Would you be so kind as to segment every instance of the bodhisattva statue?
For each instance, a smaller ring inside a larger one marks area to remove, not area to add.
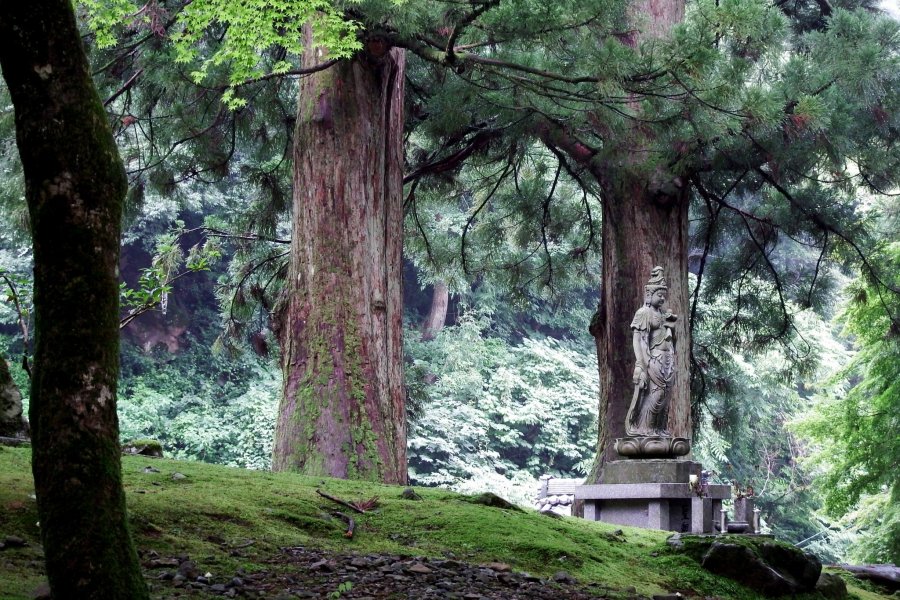
[[[661,267],[655,267],[645,288],[644,305],[638,309],[631,323],[633,348],[636,360],[633,378],[635,389],[626,419],[626,434],[632,436],[670,436],[667,430],[668,408],[675,376],[675,342],[672,328],[678,317],[662,309],[666,300],[667,286]]]
[[[634,390],[625,422],[626,438],[617,439],[616,448],[620,455],[633,457],[676,456],[687,454],[690,443],[684,438],[673,438],[667,427],[669,409],[676,373],[674,325],[678,317],[662,307],[666,303],[667,283],[661,267],[655,267],[644,290],[644,306],[638,309],[631,323],[633,348],[636,360],[633,378]]]

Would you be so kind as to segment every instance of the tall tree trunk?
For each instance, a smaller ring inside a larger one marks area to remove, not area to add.
[[[294,149],[294,212],[289,283],[280,329],[284,386],[276,431],[273,469],[403,484],[407,481],[405,395],[402,372],[402,211],[404,50],[387,48],[376,38],[356,57],[301,81]],[[322,60],[321,52],[309,52],[304,59],[308,66]]]
[[[661,166],[651,173],[641,172],[635,167],[642,164],[654,144],[653,133],[639,122],[635,122],[627,139],[617,140],[619,150],[609,153],[617,159],[593,169],[601,186],[603,206],[601,300],[590,330],[596,339],[600,385],[598,454],[587,481],[599,481],[604,463],[617,458],[614,439],[625,435],[625,419],[634,389],[632,377],[635,364],[630,325],[636,310],[643,305],[644,287],[654,266],[662,266],[668,282],[667,308],[679,317],[674,331],[676,339],[676,374],[668,417],[668,429],[674,436],[691,438],[689,360],[691,339],[687,321],[688,299],[687,261],[689,246],[688,223],[689,191],[684,180]],[[684,16],[684,0],[638,0],[631,3],[627,12],[634,28],[620,40],[629,46],[666,37]]]
[[[120,461],[116,399],[118,364],[118,261],[121,211],[127,183],[103,106],[93,86],[70,0],[37,0],[27,3],[7,2],[0,23],[0,64],[14,104],[18,151],[22,160],[34,248],[35,350],[29,414],[32,428],[33,468],[41,534],[50,585],[54,599],[140,599],[148,597],[127,525]]]
[[[18,437],[26,432],[27,426],[23,417],[22,400],[22,395],[12,378],[5,360],[0,355],[0,437]]]
[[[673,187],[664,192],[624,173],[617,173],[610,178],[617,183],[604,186],[603,209],[601,301],[591,329],[596,340],[600,378],[600,398],[598,455],[589,480],[597,481],[604,463],[617,458],[614,448],[615,438],[625,436],[625,418],[634,389],[632,378],[635,361],[630,324],[637,309],[643,305],[644,287],[654,266],[662,266],[668,282],[667,307],[679,317],[674,330],[677,357],[676,375],[669,413],[669,431],[676,436],[690,438],[689,350],[687,257],[689,190]]]
[[[449,302],[449,289],[446,283],[442,281],[434,282],[433,289],[431,306],[427,316],[422,325],[422,340],[432,340],[441,330],[445,326]]]

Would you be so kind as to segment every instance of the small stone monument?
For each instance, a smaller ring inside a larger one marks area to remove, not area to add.
[[[688,375],[676,371],[676,342],[673,327],[678,317],[664,308],[668,288],[662,267],[654,267],[644,290],[644,305],[637,310],[630,326],[635,363],[633,379],[634,387],[624,426],[626,436],[615,440],[615,450],[623,460],[610,461],[604,466],[600,484],[579,486],[575,491],[575,498],[584,500],[584,518],[616,524],[691,533],[714,533],[714,524],[720,520],[722,500],[731,496],[728,485],[711,485],[702,480],[700,463],[682,458],[690,453],[690,442],[687,438],[672,436],[667,427],[672,391],[676,378]]]

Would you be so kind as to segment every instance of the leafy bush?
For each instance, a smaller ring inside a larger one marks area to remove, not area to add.
[[[596,412],[598,392],[598,376],[593,348],[582,348],[570,341],[528,337],[514,345],[490,334],[491,314],[471,309],[460,317],[456,326],[444,328],[432,342],[421,342],[412,331],[407,335],[407,349],[417,370],[433,381],[420,417],[410,425],[408,448],[411,480],[420,485],[440,485],[467,492],[489,490],[515,501],[526,503],[537,485],[536,477],[545,472],[565,477],[583,476],[596,453]]]
[[[184,354],[173,356],[162,353],[143,355],[135,348],[125,347],[124,372],[119,397],[119,414],[122,440],[144,437],[160,440],[168,456],[264,470],[270,466],[280,380],[278,371],[249,357],[229,358],[211,354],[205,346],[194,341]]]

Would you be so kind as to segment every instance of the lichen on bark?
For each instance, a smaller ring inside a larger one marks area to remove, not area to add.
[[[405,393],[403,387],[401,334],[402,164],[402,108],[404,52],[394,48],[380,58],[362,53],[301,81],[294,146],[294,210],[290,267],[279,327],[284,385],[276,433],[273,468],[319,475],[406,483]],[[303,60],[322,61],[312,51]]]
[[[105,111],[92,83],[71,4],[68,0],[38,0],[8,5],[0,24],[0,62],[15,111],[17,145],[22,162],[34,249],[34,357],[29,410],[33,449],[32,464],[47,574],[54,599],[140,600],[148,597],[127,523],[122,483],[115,397],[118,371],[118,260],[121,212],[127,183]]]

